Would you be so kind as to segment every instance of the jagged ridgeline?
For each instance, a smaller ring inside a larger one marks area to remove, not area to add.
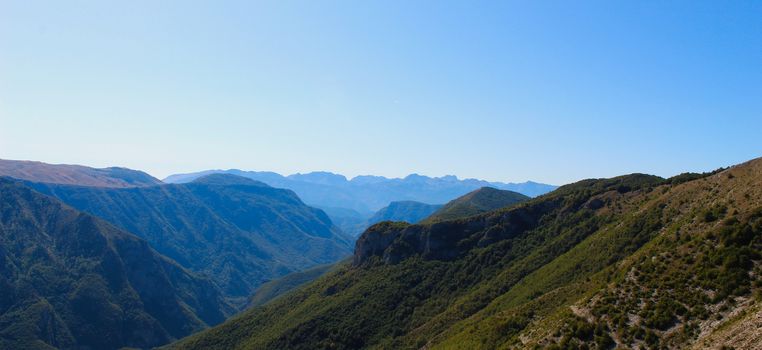
[[[213,283],[190,272],[155,252],[145,241],[100,219],[67,206],[55,199],[38,193],[14,180],[0,177],[0,349],[115,349],[125,347],[147,348],[163,344],[221,322],[234,311]]]
[[[762,335],[758,325],[761,304],[760,253],[762,246],[762,158],[711,174],[679,176],[671,179],[635,174],[609,179],[587,180],[563,187],[547,195],[504,209],[462,219],[425,224],[380,223],[368,229],[357,242],[353,259],[306,286],[238,316],[221,325],[171,345],[178,349],[345,349],[368,348],[396,349],[603,348],[710,348],[731,345],[737,349],[757,349]]]

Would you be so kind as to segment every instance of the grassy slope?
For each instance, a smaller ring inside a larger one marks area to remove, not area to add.
[[[175,344],[179,348],[414,348],[481,349],[540,346],[561,348],[630,346],[681,347],[694,342],[697,337],[708,337],[733,311],[754,302],[753,294],[759,291],[758,267],[761,230],[757,213],[762,206],[762,159],[714,175],[682,183],[670,183],[657,178],[636,175],[606,180],[586,180],[507,210],[440,224],[373,228],[364,234],[357,247],[398,230],[392,243],[380,250],[367,249],[360,266],[345,266],[296,291],[223,324]],[[724,310],[720,319],[708,320],[707,314]],[[387,233],[375,236],[373,230],[383,230]]]
[[[528,277],[517,288],[495,300],[477,315],[449,329],[435,348],[461,348],[487,344],[509,347],[524,347],[538,345],[542,347],[575,348],[582,346],[606,348],[611,347],[682,348],[700,338],[708,337],[733,314],[754,304],[754,293],[759,293],[760,284],[757,263],[762,245],[762,163],[758,160],[712,176],[675,186],[661,186],[648,193],[637,196],[638,202],[630,217],[637,224],[653,223],[650,242],[618,263],[602,268],[587,270],[595,261],[617,253],[610,249],[616,240],[611,234],[629,225],[625,220],[600,235],[594,235],[552,263]],[[559,304],[541,303],[530,308],[521,298],[532,294],[541,295],[550,291],[554,298],[566,300]],[[522,327],[506,332],[513,319],[528,312],[533,314]],[[573,275],[572,271],[591,271],[568,284],[563,281]]]
[[[249,300],[249,306],[261,306],[278,297],[320,277],[334,268],[334,264],[327,264],[318,266],[302,271],[292,273],[280,278],[262,284],[255,292]]]

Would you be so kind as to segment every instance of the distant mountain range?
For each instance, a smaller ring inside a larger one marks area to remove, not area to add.
[[[382,218],[374,219],[373,216],[389,216],[385,219],[394,219],[388,214],[389,209],[402,209],[401,203],[420,203],[419,206],[443,205],[451,200],[483,187],[489,187],[517,192],[527,196],[532,197],[552,191],[556,186],[532,182],[513,183],[490,182],[474,179],[459,179],[455,176],[431,177],[412,174],[404,178],[388,178],[380,176],[358,176],[349,180],[342,175],[326,172],[316,172],[285,176],[272,172],[232,170],[210,170],[194,173],[172,175],[163,180],[168,183],[185,183],[209,174],[222,173],[237,175],[260,181],[274,187],[291,189],[306,203],[324,210],[338,227],[347,234],[354,237],[361,234],[370,224],[384,220]],[[425,218],[430,213],[424,210],[417,216],[418,220]]]
[[[416,223],[428,217],[442,207],[442,205],[436,205],[428,204],[412,201],[396,201],[391,203],[374,214],[368,221],[368,226],[383,221],[404,221],[410,223]]]
[[[437,210],[443,205],[428,204],[414,201],[395,201],[371,214],[363,214],[354,210],[345,208],[322,208],[335,224],[345,233],[353,237],[357,237],[367,228],[373,224],[383,221],[403,221],[411,223],[415,223],[426,218]]]
[[[202,176],[214,173],[227,173],[245,177],[260,181],[274,187],[291,189],[307,204],[323,208],[350,209],[368,217],[373,213],[395,201],[413,201],[431,204],[443,204],[455,198],[482,187],[493,187],[499,189],[509,190],[533,197],[552,191],[556,186],[532,182],[513,183],[490,182],[474,179],[459,179],[455,176],[431,177],[412,174],[404,178],[389,178],[378,176],[358,176],[350,180],[342,175],[326,172],[314,172],[306,174],[296,174],[285,176],[272,172],[245,171],[233,169],[229,170],[210,170],[194,173],[172,175],[163,180],[167,183],[185,183]]]
[[[316,280],[214,327],[170,345],[172,349],[534,349],[760,349],[762,311],[762,158],[706,174],[685,174],[667,179],[640,173],[608,179],[584,180],[512,206],[464,218],[418,224],[383,222],[370,227],[356,242],[353,261],[342,263]]]

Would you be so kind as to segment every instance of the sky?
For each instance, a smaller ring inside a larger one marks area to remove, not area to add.
[[[688,171],[707,171],[762,156],[762,1],[116,1],[0,1],[0,158],[141,169],[161,179],[169,174],[214,168],[276,171],[285,174],[323,170],[349,175],[371,174],[398,177],[413,173],[435,176],[450,174],[496,181],[537,181],[555,184],[640,172],[669,176]]]

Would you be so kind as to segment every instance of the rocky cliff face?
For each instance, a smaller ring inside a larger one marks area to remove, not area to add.
[[[424,259],[451,260],[456,258],[476,247],[483,247],[504,240],[537,227],[550,225],[560,216],[566,216],[582,209],[599,210],[616,197],[638,188],[654,186],[664,181],[661,177],[642,174],[631,174],[611,179],[592,179],[565,186],[545,196],[504,209],[469,217],[437,222],[426,222],[415,225],[409,225],[404,223],[382,222],[367,229],[357,241],[353,260],[355,265],[366,263],[373,257],[378,257],[385,263],[395,263],[410,256],[419,255]]]

